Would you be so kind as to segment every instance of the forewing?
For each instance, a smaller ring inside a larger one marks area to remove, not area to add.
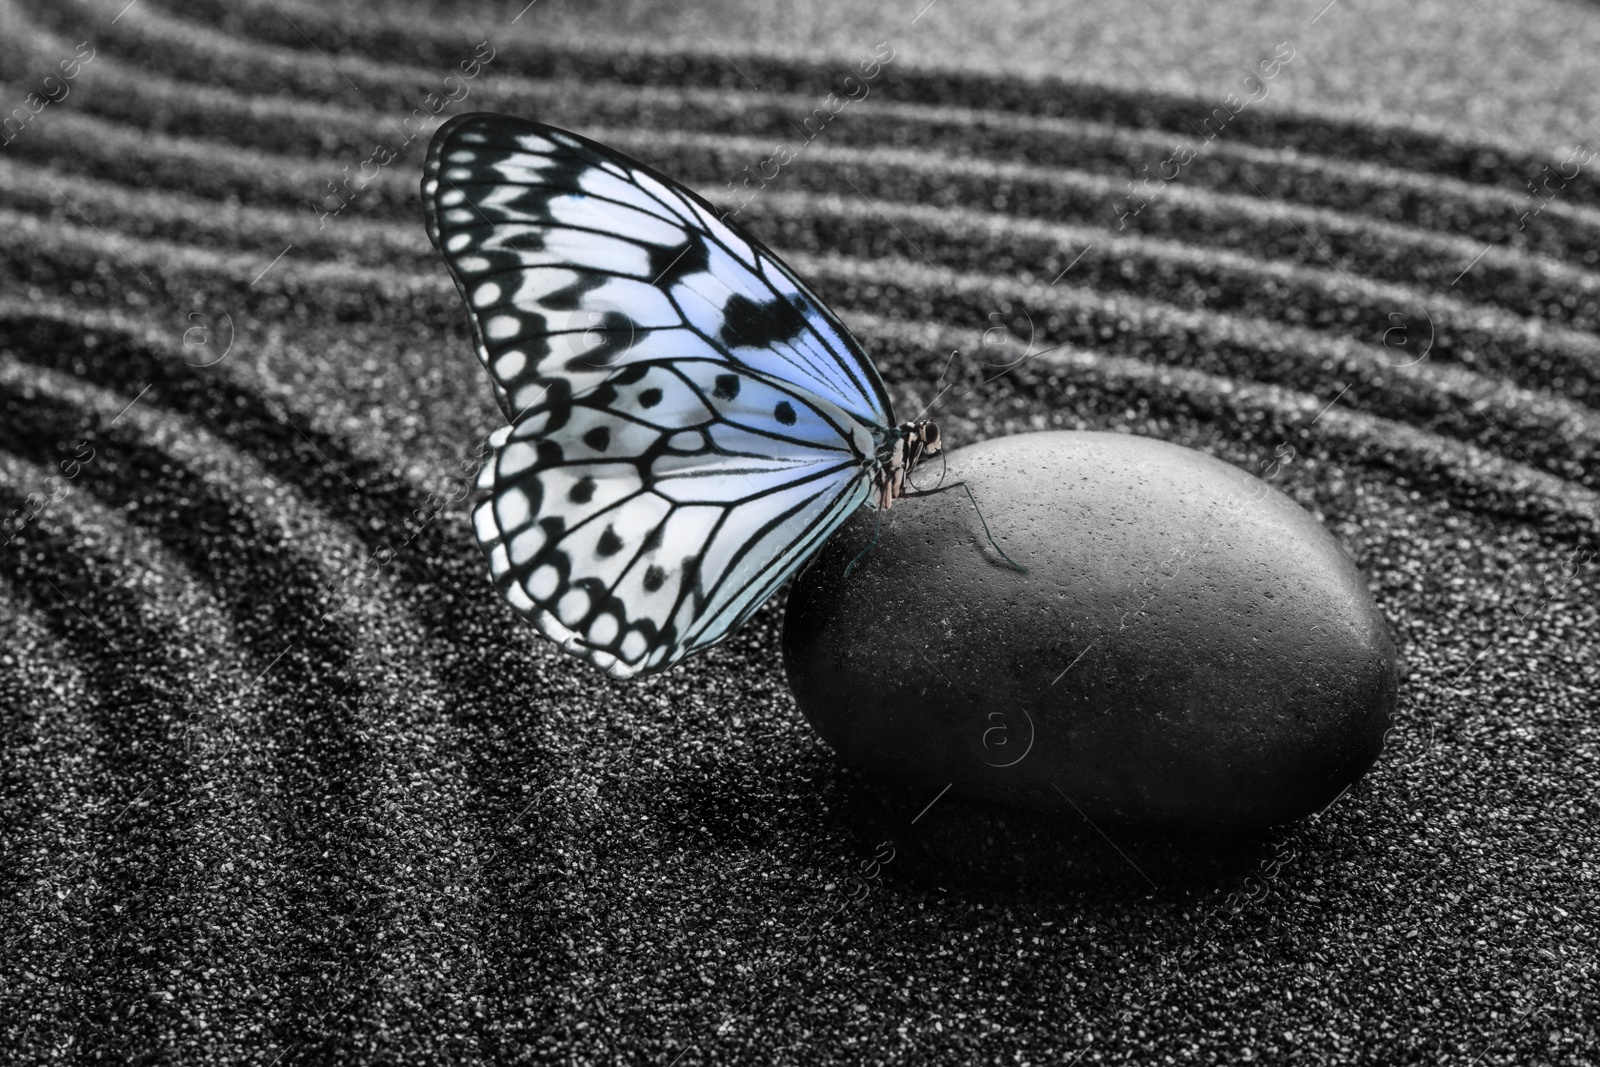
[[[702,358],[757,372],[822,398],[867,426],[894,426],[891,406],[878,373],[840,322],[806,286],[762,244],[717,217],[717,211],[694,193],[644,165],[569,132],[510,116],[476,112],[449,121],[436,133],[425,162],[422,190],[429,235],[443,255],[471,311],[475,344],[510,421],[550,396],[579,395],[628,362]]]

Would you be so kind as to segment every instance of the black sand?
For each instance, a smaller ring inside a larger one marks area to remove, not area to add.
[[[1588,167],[1522,228],[1525,182],[1561,158],[1406,126],[1263,107],[1244,110],[1120,231],[1112,205],[1145,162],[1154,170],[1214,100],[894,65],[807,145],[797,129],[851,64],[720,55],[710,45],[649,55],[507,37],[461,106],[526,113],[607,140],[714,195],[783,140],[801,149],[740,213],[857,328],[907,414],[930,402],[953,349],[940,422],[951,442],[1048,427],[1162,436],[1253,468],[1293,447],[1273,481],[1325,520],[1367,573],[1410,666],[1390,755],[1319,818],[1253,840],[1181,840],[907,794],[844,771],[795,713],[776,654],[781,597],[729,643],[660,679],[617,684],[539,642],[492,593],[459,503],[419,523],[497,417],[454,290],[421,229],[416,177],[423,148],[398,126],[484,38],[445,16],[404,24],[313,6],[143,2],[127,14],[77,1],[6,6],[0,56],[8,109],[87,37],[96,49],[66,98],[39,111],[0,153],[0,503],[58,497],[0,549],[0,1046],[15,1062],[1231,1063],[1588,1063],[1595,1062],[1597,553],[1600,189]],[[322,227],[305,201],[361,167],[384,137],[401,152]],[[984,385],[983,331],[998,323],[1016,334],[989,365],[1059,344]],[[893,855],[861,893],[846,878],[887,843]]]

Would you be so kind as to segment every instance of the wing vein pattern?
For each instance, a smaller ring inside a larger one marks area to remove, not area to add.
[[[872,492],[874,472],[895,421],[881,378],[844,326],[774,254],[718,216],[703,199],[650,168],[567,131],[506,115],[470,114],[449,121],[435,135],[424,167],[423,196],[428,230],[468,306],[474,344],[509,423],[490,437],[495,452],[480,473],[473,526],[500,593],[546,636],[620,678],[660,670],[737,629]]]

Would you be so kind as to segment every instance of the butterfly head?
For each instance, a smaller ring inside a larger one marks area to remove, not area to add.
[[[897,427],[884,452],[880,453],[876,484],[878,508],[888,509],[896,499],[904,495],[909,475],[923,459],[941,452],[942,442],[937,425],[929,419],[903,423]]]
[[[913,422],[907,422],[900,427],[900,432],[905,443],[904,462],[908,471],[915,467],[922,459],[939,453],[942,448],[938,425],[931,420],[920,420]]]

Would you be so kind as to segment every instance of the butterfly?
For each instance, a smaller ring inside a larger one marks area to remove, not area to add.
[[[573,133],[509,115],[473,112],[447,121],[432,138],[421,178],[426,227],[467,305],[475,348],[510,424],[490,435],[491,455],[479,472],[472,525],[501,596],[560,647],[621,679],[659,671],[723,639],[751,616],[859,506],[885,510],[905,494],[910,473],[944,444],[930,419],[897,424],[883,381],[845,326],[775,254],[690,190],[636,160]]]

